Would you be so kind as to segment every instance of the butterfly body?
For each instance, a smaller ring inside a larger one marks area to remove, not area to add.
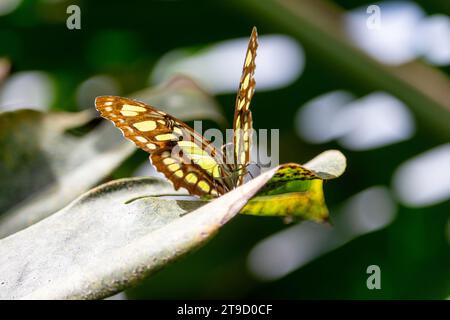
[[[250,40],[245,59],[244,66],[236,102],[234,118],[233,161],[227,161],[226,153],[216,148],[213,144],[180,120],[140,101],[114,96],[101,96],[96,98],[95,105],[101,116],[113,122],[122,132],[125,137],[133,142],[140,148],[149,153],[152,164],[171,181],[176,189],[183,187],[187,189],[190,194],[208,198],[219,196],[244,183],[244,179],[250,159],[252,120],[251,113],[249,109],[250,101],[253,95],[255,85],[254,76],[257,41],[257,33],[254,27]]]

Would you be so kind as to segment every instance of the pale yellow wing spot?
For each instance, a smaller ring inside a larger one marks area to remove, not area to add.
[[[158,147],[156,145],[152,143],[148,143],[147,145],[146,143],[147,148],[151,150],[154,150]]]
[[[177,143],[180,147],[185,148],[190,148],[195,149],[193,148],[198,148],[200,149],[194,142],[187,140],[182,140]]]
[[[162,158],[170,157],[171,153],[168,151],[164,151],[161,155]]]
[[[218,166],[217,162],[211,157],[207,156],[197,156],[193,155],[192,158],[193,158],[193,162],[197,164],[202,168],[215,176],[217,176],[217,171],[216,167]]]
[[[238,104],[238,108],[239,110],[242,109],[243,106],[245,102],[245,101],[244,97],[242,100],[241,98]]]
[[[219,165],[214,158],[211,157],[206,151],[201,149],[198,145],[191,141],[179,141],[178,143],[179,147],[183,150],[183,152],[187,154],[192,161],[208,172],[214,177],[220,177],[220,172]]]
[[[247,91],[247,98],[249,101],[252,97],[254,91],[253,87],[251,88]]]
[[[193,173],[188,173],[185,178],[185,179],[188,183],[195,184],[198,180],[197,176]]]
[[[135,136],[135,139],[139,141],[140,142],[145,143],[149,141],[145,138],[141,136]]]
[[[165,158],[164,160],[163,158],[163,163],[166,165],[168,165],[176,163],[176,160],[172,158]]]
[[[204,180],[200,180],[197,185],[200,189],[206,193],[208,193],[210,190],[211,189],[209,184],[205,181]]]
[[[126,104],[124,104],[121,109],[123,111],[130,111],[141,112],[145,112],[146,110],[145,108],[138,106]]]
[[[181,146],[180,147],[188,149],[197,149],[202,151],[203,152],[202,146],[201,146],[197,144],[193,141],[187,140],[181,140],[177,143]]]
[[[220,167],[215,160],[210,157],[201,157],[203,158],[198,158],[193,161],[195,163],[210,174],[215,178],[220,178],[221,174]]]
[[[242,89],[246,90],[249,84],[250,77],[250,73],[249,75],[248,73],[244,79],[242,86]]]
[[[181,167],[178,163],[174,163],[169,165],[168,166],[167,168],[171,171],[174,172],[180,170],[181,168]],[[164,159],[167,160],[169,159]]]
[[[182,170],[181,170],[174,172],[174,175],[179,178],[182,178],[183,176],[184,175]]]
[[[252,59],[252,55],[251,51],[248,51],[245,62],[245,66],[248,67]]]
[[[122,129],[124,129],[130,132],[130,133],[134,133],[134,131],[131,127],[127,126],[123,126]]]
[[[157,122],[163,125],[165,125],[165,121],[160,119],[161,120],[157,120]]]
[[[143,132],[151,131],[155,129],[156,129],[157,125],[155,121],[151,120],[147,120],[147,121],[138,122],[133,124],[134,127]]]
[[[213,169],[212,171],[213,177],[217,178],[221,177],[221,175],[220,166],[217,164],[216,164]]]
[[[190,156],[194,157],[197,156],[202,156],[209,157],[208,153],[199,146],[193,142],[191,141],[186,141],[182,140],[177,142],[178,146],[186,153]]]
[[[120,113],[124,116],[128,117],[137,116],[138,114],[137,112],[131,111],[120,111]]]
[[[178,140],[178,139],[175,135],[171,133],[166,133],[168,134],[162,134],[155,136],[155,139],[158,141],[163,141],[174,140]]]

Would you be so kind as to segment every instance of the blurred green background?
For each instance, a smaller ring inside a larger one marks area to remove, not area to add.
[[[126,95],[163,82],[172,72],[188,73],[214,95],[228,121],[232,121],[235,96],[246,43],[253,26],[257,26],[260,38],[256,76],[257,85],[252,107],[255,129],[280,129],[280,162],[305,162],[325,149],[339,149],[347,156],[348,167],[344,177],[325,183],[325,193],[334,226],[317,226],[312,224],[286,225],[279,219],[239,216],[227,226],[206,246],[116,298],[223,298],[444,299],[450,296],[450,89],[448,77],[450,61],[450,3],[438,0],[369,2],[360,0],[338,1],[249,0],[245,1],[126,1],[0,0],[0,56],[9,59],[10,71],[0,83],[0,111],[13,110],[25,106],[41,110],[76,111],[94,108],[93,97],[104,94]],[[108,178],[110,179],[143,173],[149,165],[144,152],[137,151]],[[370,265],[380,265],[382,290],[368,290],[366,268]],[[81,8],[81,30],[68,30],[66,8],[73,3]],[[380,25],[372,28],[365,22],[374,13],[365,11],[373,3],[380,8]]]

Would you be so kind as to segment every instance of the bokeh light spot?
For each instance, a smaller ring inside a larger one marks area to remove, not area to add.
[[[108,76],[102,75],[98,75],[90,78],[81,83],[78,88],[76,94],[77,105],[82,109],[93,108],[95,99],[97,96],[106,95],[119,95],[120,91],[118,82],[113,78]]]
[[[312,143],[324,143],[336,138],[343,147],[352,150],[366,150],[380,147],[409,139],[414,134],[415,128],[414,119],[408,108],[399,100],[393,96],[383,92],[376,92],[359,99],[352,101],[353,96],[345,91],[336,91],[320,96],[305,104],[297,113],[296,124],[297,133],[305,140]]]
[[[2,16],[7,15],[11,13],[20,5],[21,1],[22,0],[1,0],[0,3],[0,16]]]
[[[211,46],[194,54],[189,49],[181,49],[169,52],[160,59],[150,77],[150,82],[156,84],[168,79],[173,74],[182,73],[192,77],[214,93],[232,93],[236,92],[241,74],[248,42],[248,38],[242,38],[222,42]],[[255,78],[258,90],[270,90],[279,88],[289,85],[299,77],[304,67],[304,55],[303,50],[295,40],[287,36],[279,35],[265,35],[259,37],[259,44],[256,61]]]
[[[53,81],[47,73],[40,71],[22,71],[14,74],[7,79],[0,90],[0,110],[13,110],[23,108],[30,108],[34,109],[45,110],[49,108],[55,97],[55,90]]]
[[[422,207],[437,204],[450,198],[450,144],[446,144],[434,148],[407,161],[401,165],[396,171],[394,175],[393,184],[395,190],[400,200],[405,204],[412,207]]]
[[[382,186],[375,186],[362,191],[348,199],[336,215],[332,214],[333,227],[307,222],[293,226],[268,237],[257,244],[248,255],[247,265],[252,275],[263,281],[272,281],[281,278],[298,269],[324,254],[331,251],[353,239],[361,235],[384,228],[392,222],[396,213],[396,205],[392,198],[388,189]]]

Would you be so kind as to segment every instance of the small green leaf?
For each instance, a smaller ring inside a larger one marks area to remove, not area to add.
[[[291,219],[310,220],[318,222],[323,222],[328,220],[328,210],[325,203],[323,188],[323,180],[335,178],[339,176],[345,171],[346,163],[345,156],[340,152],[336,150],[329,150],[319,155],[303,166],[293,163],[280,165],[274,175],[262,189],[258,193],[240,212],[242,214],[262,216],[279,216],[286,217],[288,221]]]

